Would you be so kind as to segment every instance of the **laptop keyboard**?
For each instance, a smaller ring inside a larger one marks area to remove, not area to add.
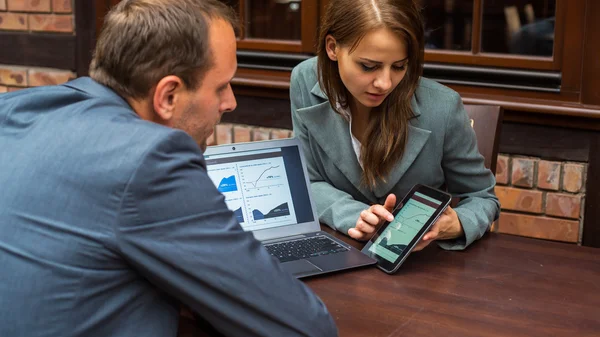
[[[277,257],[282,262],[297,260],[317,256],[343,252],[348,250],[348,249],[334,241],[324,236],[315,236],[313,237],[278,243],[268,244],[264,246],[271,255]]]

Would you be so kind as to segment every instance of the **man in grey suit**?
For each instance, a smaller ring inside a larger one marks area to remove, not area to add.
[[[63,85],[24,90],[0,95],[0,336],[113,336],[176,336],[181,303],[220,334],[231,336],[333,336],[338,333],[332,319],[322,302],[303,284],[281,269],[278,263],[250,233],[243,231],[207,174],[201,150],[222,114],[237,107],[229,82],[236,71],[235,19],[229,9],[215,0],[124,0],[108,14],[90,69],[91,78],[80,78]]]

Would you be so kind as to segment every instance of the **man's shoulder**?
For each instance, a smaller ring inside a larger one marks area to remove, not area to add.
[[[186,133],[140,118],[124,99],[108,88],[88,78],[79,78],[66,84],[27,89],[5,98],[6,114],[4,121],[26,118],[17,114],[27,114],[39,127],[28,131],[33,137],[27,137],[34,143],[42,139],[51,139],[54,149],[72,148],[70,159],[87,158],[89,153],[95,153],[106,161],[115,161],[126,171],[137,165],[142,158],[152,151],[158,151],[166,143],[175,148],[180,145],[184,147],[198,147]],[[52,137],[58,133],[62,137]]]

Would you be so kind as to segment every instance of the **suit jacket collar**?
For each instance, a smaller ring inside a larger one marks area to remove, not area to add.
[[[431,131],[414,126],[420,113],[415,96],[411,99],[411,104],[415,118],[411,119],[408,128],[408,137],[405,151],[400,161],[394,165],[385,182],[381,182],[372,190],[360,184],[362,171],[352,146],[348,122],[341,116],[333,111],[325,94],[317,82],[310,92],[326,101],[311,107],[298,110],[301,114],[310,114],[310,118],[304,118],[308,130],[331,160],[346,177],[365,197],[373,202],[377,202],[389,193],[410,167],[421,151],[429,138]],[[340,136],[335,138],[342,141],[332,141],[332,134]]]
[[[109,100],[113,102],[118,105],[128,109],[134,114],[138,116],[125,99],[123,98],[110,88],[95,81],[89,77],[81,77],[64,84],[62,85],[82,92],[83,92],[93,97],[101,98]]]

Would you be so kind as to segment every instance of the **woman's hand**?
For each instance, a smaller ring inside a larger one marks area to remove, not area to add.
[[[427,246],[433,241],[438,240],[454,239],[464,235],[464,231],[456,212],[449,205],[446,209],[430,229],[423,237],[420,242],[416,245],[413,251],[417,251],[421,250]]]
[[[393,221],[393,216],[391,212],[394,208],[396,203],[396,196],[393,194],[389,194],[386,199],[384,205],[376,204],[361,212],[354,228],[348,229],[348,235],[357,240],[368,240],[373,234],[381,223],[385,221]]]

